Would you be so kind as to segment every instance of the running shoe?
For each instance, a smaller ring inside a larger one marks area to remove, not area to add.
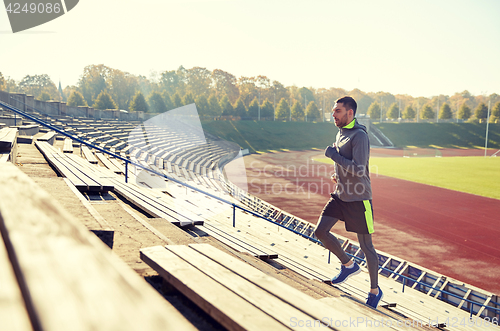
[[[377,295],[370,293],[368,293],[368,297],[366,303],[368,305],[376,309],[380,301],[383,297],[383,293],[379,286],[378,288],[379,292]]]
[[[343,265],[341,265],[341,269],[340,273],[331,280],[331,282],[333,285],[342,283],[343,282],[347,280],[348,278],[361,272],[361,270],[359,266],[356,262],[354,262],[354,266],[351,268],[346,267]]]

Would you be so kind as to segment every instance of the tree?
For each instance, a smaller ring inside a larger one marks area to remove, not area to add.
[[[176,92],[173,97],[172,100],[173,106],[176,108],[182,107],[183,105],[181,98],[178,92]]]
[[[399,117],[399,108],[396,102],[395,102],[393,103],[392,103],[387,113],[387,117],[391,119],[398,119]]]
[[[235,116],[238,116],[242,118],[245,117],[247,117],[247,109],[242,99],[240,98],[238,98],[234,106],[234,112]]]
[[[0,73],[0,90],[4,90],[5,79],[1,72]]]
[[[274,119],[274,107],[273,103],[269,101],[270,100],[266,98],[264,102],[261,107],[261,118],[265,118]]]
[[[241,91],[237,88],[237,80],[235,76],[229,73],[219,69],[212,70],[212,79],[214,87],[216,92],[216,96],[220,98],[224,95],[228,95],[229,99],[235,101],[239,96]]]
[[[51,96],[47,93],[46,92],[42,92],[39,96],[38,99],[42,101],[47,101],[51,100]]]
[[[258,89],[257,91],[259,96],[259,100],[264,100],[265,98],[269,98],[271,95],[271,83],[270,79],[265,76],[261,75],[260,75],[256,77],[256,86]]]
[[[306,109],[306,117],[308,121],[316,121],[321,119],[321,115],[318,108],[315,103],[314,101],[310,101]]]
[[[197,97],[195,102],[199,115],[204,116],[210,115],[210,108],[209,103],[206,96],[203,94]]]
[[[222,110],[222,116],[233,116],[235,115],[233,106],[232,105],[227,95],[226,95],[221,99],[220,104],[220,106]]]
[[[357,104],[357,114],[366,114],[369,107],[372,103],[374,99],[365,93],[360,90],[356,88],[347,94],[351,96],[356,100]]]
[[[72,91],[67,101],[67,106],[77,107],[78,106],[88,106],[87,102],[86,101],[81,93],[77,91]]]
[[[101,92],[97,97],[94,104],[93,103],[93,108],[102,110],[109,109],[118,109],[117,105],[110,95],[104,90],[105,91],[101,91]]]
[[[439,119],[452,119],[453,117],[453,115],[450,107],[447,103],[443,103],[441,107],[439,115]]]
[[[208,101],[209,105],[210,113],[212,116],[220,116],[222,112],[222,110],[216,96],[213,94],[209,97]]]
[[[184,83],[182,79],[182,70],[178,71],[173,70],[171,71],[166,71],[162,73],[161,74],[160,83],[160,87],[161,89],[166,91],[169,95],[173,95],[181,90],[182,90]]]
[[[110,95],[117,104],[119,109],[128,109],[131,101],[138,90],[148,94],[150,93],[150,82],[143,76],[136,76],[126,72],[116,69],[108,68],[108,72],[106,73],[105,80],[106,89]]]
[[[146,101],[142,93],[138,91],[130,103],[129,110],[139,112],[137,111],[147,112],[149,108],[149,106]]]
[[[182,101],[183,105],[187,105],[191,104],[195,102],[192,93],[188,92],[184,97]]]
[[[248,116],[254,118],[258,118],[259,106],[258,100],[257,97],[254,97],[248,108]]]
[[[373,120],[377,119],[381,117],[381,110],[379,104],[376,102],[372,102],[368,109],[368,114],[372,120]]]
[[[161,95],[165,104],[167,110],[170,110],[175,108],[173,104],[172,100],[169,94],[166,90],[164,90]]]
[[[464,101],[460,107],[458,113],[458,118],[461,119],[466,120],[470,118],[472,114],[470,109]]]
[[[186,73],[186,90],[191,93],[197,96],[206,93],[210,93],[210,86],[212,82],[212,75],[210,71],[205,68],[199,67],[194,67],[187,70]],[[185,103],[186,105],[191,103]]]
[[[416,113],[412,106],[411,105],[407,105],[404,110],[402,116],[405,119],[414,119],[416,115]]]
[[[481,102],[477,107],[475,111],[475,117],[478,119],[487,119],[488,114],[488,110],[487,106],[483,103]]]
[[[32,76],[28,75],[23,78],[18,84],[19,88],[22,92],[26,94],[33,95],[36,99],[40,99],[41,93],[46,93],[49,95],[49,99],[59,100],[58,95],[58,91],[56,86],[47,74],[43,74],[41,75],[36,75]]]
[[[249,105],[250,103],[254,98],[259,96],[259,92],[256,83],[256,78],[254,77],[245,77],[243,76],[238,79],[238,86],[240,95],[243,99],[245,103],[245,104]]]
[[[300,121],[304,120],[304,111],[302,106],[300,102],[299,101],[295,101],[291,109],[291,113],[292,119],[297,120],[295,121]]]
[[[156,92],[153,92],[149,95],[148,100],[149,104],[153,113],[163,113],[167,111],[168,110],[166,106],[163,98],[160,93]]]
[[[497,118],[495,119],[500,119],[500,101],[496,103],[493,108],[491,114],[491,116]]]
[[[430,105],[426,104],[423,108],[421,112],[421,118],[424,119],[433,119],[435,118],[435,114]]]
[[[298,92],[300,96],[300,101],[303,102],[308,102],[313,101],[315,100],[313,92],[309,89],[305,87],[303,87],[299,89]],[[305,106],[305,104],[303,108],[307,107]]]
[[[278,101],[282,99],[280,98],[285,98],[287,101],[290,97],[288,89],[282,84],[278,81],[274,80],[272,83],[271,89],[273,93],[273,100]]]
[[[17,84],[14,79],[13,79],[9,77],[5,78],[4,86],[4,90],[7,92],[12,93],[17,92],[21,92]]]
[[[107,85],[106,81],[110,74],[112,69],[101,64],[99,65],[90,65],[85,67],[82,75],[78,83],[78,87],[85,99],[88,104],[93,104],[96,99],[101,92],[107,89]]]
[[[285,98],[281,98],[281,99],[277,107],[276,108],[276,119],[283,120],[287,120],[289,117],[290,112],[290,108],[288,103]]]

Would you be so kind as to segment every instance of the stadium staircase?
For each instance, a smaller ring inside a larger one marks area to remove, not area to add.
[[[374,125],[370,125],[369,136],[371,145],[375,147],[394,147],[394,145],[391,140],[384,135],[383,132]]]
[[[181,122],[158,125],[139,122],[51,116],[34,112],[29,115],[1,101],[4,112],[14,112],[23,125],[39,125],[39,132],[51,130],[56,139],[70,138],[80,153],[62,152],[54,148],[49,141],[37,141],[36,146],[49,162],[80,191],[112,190],[151,217],[165,219],[182,228],[193,237],[209,235],[236,251],[256,257],[278,268],[292,271],[307,281],[326,283],[340,269],[340,265],[313,235],[315,226],[241,190],[227,179],[224,166],[240,155],[240,147],[202,132],[205,139],[200,139],[200,131]],[[417,322],[416,329],[434,328],[464,330],[482,329],[486,325],[493,327],[500,316],[500,305],[498,296],[379,251],[379,282],[385,296],[377,312],[363,305],[369,280],[363,254],[358,243],[340,237],[344,249],[362,265],[362,274],[335,287],[345,295],[321,299],[320,311],[324,311],[326,305],[340,318],[364,315],[364,322],[388,319],[394,329],[399,329],[397,323]],[[172,286],[176,286],[204,310],[212,312],[214,302],[213,293],[206,293],[185,279],[190,273],[182,270],[196,269],[204,274],[199,276],[218,279],[201,265],[183,257],[183,252],[192,252],[187,248],[171,248],[167,247],[141,250],[143,259],[153,266]],[[226,306],[214,311],[212,316],[228,329],[249,328],[253,325]],[[17,135],[5,128],[0,130],[0,139],[11,141],[11,149],[5,147],[1,153],[12,155]],[[241,280],[237,270],[232,270],[229,277],[239,284],[246,282],[263,286],[260,282],[270,281],[264,276],[256,274],[255,279]],[[242,287],[235,286],[231,291],[254,306],[262,300],[243,292]],[[282,309],[302,310],[298,295],[295,300],[287,297],[288,306]],[[98,183],[93,186],[81,179],[85,175]],[[327,325],[333,329],[350,329],[342,325]],[[0,156],[0,160],[14,162],[13,158]],[[206,255],[204,248],[190,247]],[[285,300],[276,292],[275,297]],[[317,318],[313,313],[306,316]],[[214,265],[214,271],[221,267]]]

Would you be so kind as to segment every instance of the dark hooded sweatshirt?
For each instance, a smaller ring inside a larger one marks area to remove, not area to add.
[[[335,162],[335,168],[338,183],[334,194],[338,196],[341,200],[347,202],[355,201],[372,200],[372,195],[371,184],[369,174],[369,163],[370,145],[366,127],[360,124],[355,118],[351,123],[341,128],[337,134],[334,146],[328,146],[324,154]]]

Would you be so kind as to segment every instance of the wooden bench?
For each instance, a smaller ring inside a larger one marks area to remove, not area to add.
[[[109,161],[121,172],[118,173],[124,174],[125,172],[125,166],[119,161],[120,160],[113,157],[109,157]]]
[[[327,305],[239,260],[207,244],[193,244],[188,246],[159,246],[141,249],[141,259],[158,272],[169,285],[182,293],[221,324],[229,330],[288,330],[292,329],[309,330],[327,329],[344,330],[348,327],[329,324],[311,323],[315,321],[323,321],[327,318],[349,321],[352,313],[340,305],[336,308]],[[367,318],[377,318],[377,312],[370,309],[361,309],[355,315]],[[358,326],[361,331],[369,329],[362,324]],[[302,321],[303,325],[299,328],[297,321]],[[307,320],[311,325],[306,324]]]
[[[113,191],[149,215],[156,218],[163,218],[178,226],[204,225],[203,219],[188,209],[178,210],[174,200],[169,196],[163,194],[159,194],[150,189],[146,189],[130,183],[125,183],[122,176],[118,176],[108,169],[88,164],[82,158],[75,155],[67,155],[70,162],[75,169],[81,169],[88,176],[99,182],[105,182],[113,188]],[[156,177],[162,180],[164,183],[164,178]]]
[[[0,152],[10,152],[11,150],[14,146],[16,142],[16,139],[18,135],[18,129],[16,128],[3,128],[1,129],[0,130]]]
[[[134,205],[149,215],[156,218],[163,218],[178,226],[204,225],[203,219],[189,210],[177,208],[172,198],[164,194],[159,195],[152,190],[148,189],[144,189],[132,184],[127,184],[115,179],[111,179],[115,187],[115,192]]]
[[[9,161],[15,164],[17,155],[17,146],[18,128],[2,128],[0,131],[0,163],[4,163]]]
[[[78,190],[82,192],[104,192],[113,191],[114,187],[109,180],[95,176],[90,168],[92,165],[87,163],[87,165],[77,162],[75,158],[82,159],[77,156],[70,154],[63,154],[56,150],[46,142],[41,142],[37,141],[35,144],[51,165],[63,176],[69,179]]]
[[[86,145],[82,145],[81,148],[82,151],[85,157],[89,163],[94,164],[98,164],[98,161],[92,152]]]
[[[73,146],[72,139],[68,138],[65,138],[64,141],[63,149],[63,153],[73,153]]]
[[[107,157],[107,156],[102,153],[97,153],[95,154],[97,157],[105,167],[117,174],[123,174],[124,172],[123,170],[115,166],[115,164],[110,161]]]
[[[55,144],[54,143],[55,138],[57,134],[57,133],[53,131],[49,131],[40,137],[37,138],[37,141],[43,141],[47,142],[51,145]],[[42,132],[42,130],[39,131]]]
[[[39,131],[40,126],[36,124],[31,124],[29,125],[23,125],[18,127],[20,136],[21,135],[32,136],[37,134]]]
[[[263,259],[274,259],[278,258],[278,254],[267,246],[255,238],[251,238],[240,231],[229,227],[218,224],[213,224],[210,222],[205,222],[203,226],[199,228],[214,238],[234,249],[240,252],[245,252],[258,258]]]
[[[0,168],[0,187],[9,188],[0,190],[0,278],[2,282],[0,289],[0,330],[49,330],[53,331],[84,330],[196,330],[193,326],[171,305],[93,235],[81,224],[55,202],[52,197],[38,186],[26,175],[13,164],[2,164]]]

